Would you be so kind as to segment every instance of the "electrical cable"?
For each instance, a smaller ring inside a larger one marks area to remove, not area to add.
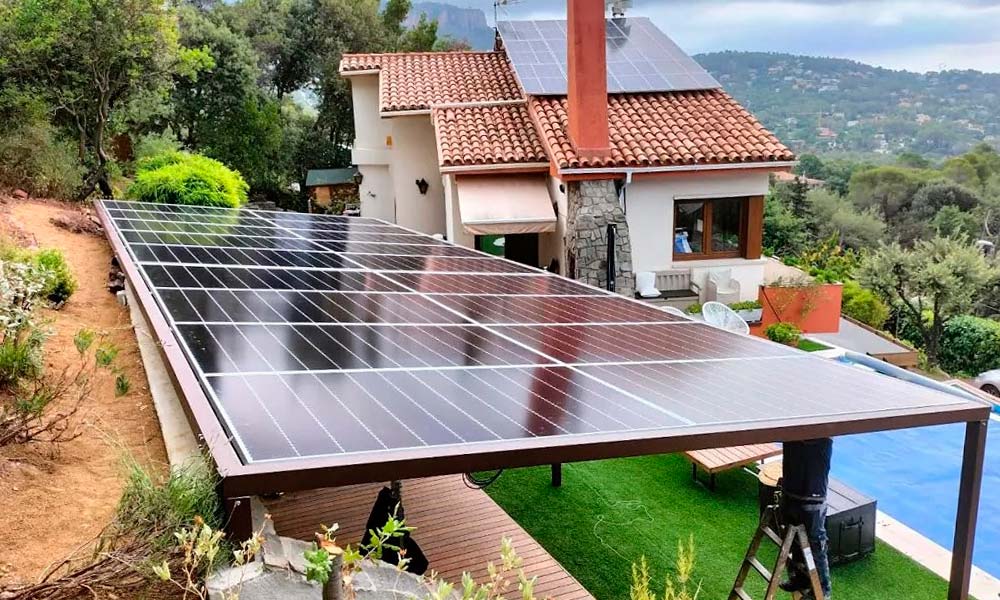
[[[503,473],[505,469],[499,469],[489,475],[484,477],[479,477],[474,473],[467,473],[463,474],[463,481],[468,488],[475,489],[484,489],[496,481]]]

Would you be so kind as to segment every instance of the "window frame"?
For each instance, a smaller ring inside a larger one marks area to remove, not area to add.
[[[745,258],[747,254],[747,246],[750,205],[752,196],[728,196],[727,197],[685,198],[675,198],[673,208],[673,230],[671,234],[671,248],[674,261],[688,261]],[[681,253],[677,252],[674,245],[678,220],[678,204],[703,202],[702,252],[694,253]],[[717,251],[712,250],[712,231],[714,207],[715,203],[724,201],[739,201],[740,213],[738,229],[739,237],[739,244],[735,250]]]

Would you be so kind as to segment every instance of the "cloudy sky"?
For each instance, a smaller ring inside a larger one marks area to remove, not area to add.
[[[919,71],[969,68],[1000,73],[1000,0],[840,0],[635,0],[631,14],[649,16],[689,53],[722,50],[780,51],[801,54],[850,58],[886,67]],[[520,0],[507,7],[512,18],[554,18],[564,16],[565,0]],[[492,21],[492,0],[450,0],[455,4],[484,8]]]

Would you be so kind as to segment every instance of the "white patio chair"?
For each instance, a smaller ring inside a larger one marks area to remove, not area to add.
[[[638,272],[636,275],[636,286],[639,296],[643,298],[659,298],[661,293],[655,286],[656,280],[656,273],[647,271],[645,272]]]
[[[724,270],[718,270],[709,272],[707,279],[707,300],[728,304],[739,301],[740,297],[740,282],[732,277],[732,272],[729,268]]]
[[[750,327],[737,313],[727,306],[719,302],[712,301],[704,304],[702,308],[702,315],[706,323],[720,329],[743,335],[749,335],[750,331]]]

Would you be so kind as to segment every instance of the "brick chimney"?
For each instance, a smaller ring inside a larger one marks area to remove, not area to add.
[[[578,154],[589,156],[604,156],[610,152],[608,121],[605,10],[605,0],[567,0],[568,114],[569,136]]]

